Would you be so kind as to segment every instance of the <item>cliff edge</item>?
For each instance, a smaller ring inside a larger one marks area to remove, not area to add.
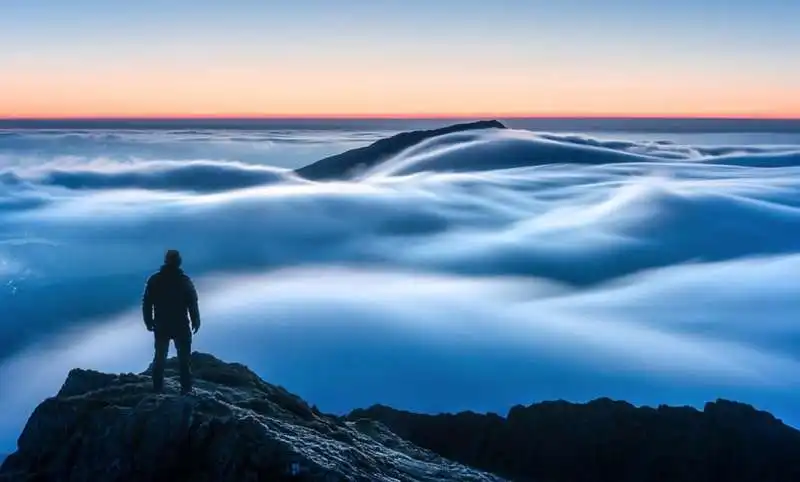
[[[497,482],[499,478],[452,462],[400,439],[380,423],[365,420],[347,421],[341,418],[325,415],[282,388],[266,383],[243,365],[226,363],[206,354],[194,353],[192,359],[195,378],[195,394],[179,397],[176,359],[169,359],[166,374],[166,394],[151,393],[151,378],[146,374],[109,374],[79,369],[73,369],[57,395],[42,402],[31,415],[18,441],[18,450],[7,458],[0,468],[0,481],[191,481],[390,481],[456,481]]]
[[[343,417],[329,416],[282,388],[265,382],[243,365],[224,362],[204,353],[192,354],[196,390],[191,395],[179,396],[177,362],[171,358],[166,366],[166,394],[153,394],[148,370],[140,374],[109,374],[79,369],[72,370],[57,395],[42,402],[31,415],[18,441],[18,450],[0,464],[0,482],[37,481],[270,481],[499,482],[503,480],[560,482],[719,481],[783,482],[800,480],[800,433],[767,413],[741,403],[722,400],[707,403],[702,411],[689,407],[639,407],[605,398],[582,404],[559,401],[512,407],[506,416],[472,413],[422,415],[378,405]]]

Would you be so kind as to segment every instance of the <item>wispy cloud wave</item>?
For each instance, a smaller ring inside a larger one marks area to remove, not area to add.
[[[645,403],[696,403],[721,395],[753,402],[791,420],[798,400],[797,319],[800,314],[800,235],[800,175],[795,146],[687,146],[664,142],[632,142],[511,132],[474,135],[434,141],[401,154],[354,182],[302,182],[288,172],[230,156],[228,161],[133,160],[81,155],[69,162],[54,154],[44,163],[6,162],[0,169],[0,358],[0,427],[11,441],[29,409],[43,396],[52,393],[72,365],[118,370],[143,370],[150,356],[149,334],[141,328],[136,306],[145,276],[157,266],[165,248],[181,248],[189,271],[198,280],[206,322],[196,346],[251,365],[258,371],[331,411],[379,402],[420,410],[498,410],[544,398],[584,399],[604,395]]]

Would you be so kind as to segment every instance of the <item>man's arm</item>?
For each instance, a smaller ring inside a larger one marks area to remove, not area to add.
[[[195,287],[191,279],[187,275],[186,280],[188,310],[193,331],[195,334],[199,330],[201,323],[198,302],[198,295]]]
[[[143,320],[148,331],[153,331],[154,329],[153,311],[154,305],[151,292],[151,283],[152,277],[147,282],[145,288],[142,299],[142,310]]]

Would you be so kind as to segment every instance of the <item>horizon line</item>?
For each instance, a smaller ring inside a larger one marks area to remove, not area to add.
[[[480,119],[489,120],[493,119],[522,120],[636,120],[757,120],[796,121],[800,120],[800,114],[796,116],[778,116],[754,113],[746,114],[606,114],[599,113],[583,114],[485,113],[433,114],[396,113],[384,114],[245,114],[228,113],[224,114],[152,114],[118,115],[10,116],[0,115],[0,121],[80,121],[159,120],[469,120]]]

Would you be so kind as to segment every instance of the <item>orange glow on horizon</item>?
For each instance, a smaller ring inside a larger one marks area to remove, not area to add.
[[[527,112],[424,113],[403,112],[395,113],[216,113],[201,114],[189,113],[142,113],[120,114],[103,113],[91,114],[48,113],[20,115],[0,115],[1,120],[123,120],[128,119],[157,120],[206,119],[210,120],[241,119],[257,120],[261,119],[268,120],[295,119],[368,120],[372,119],[381,120],[401,119],[416,120],[510,119],[717,119],[800,120],[800,112],[784,112],[700,113],[662,113],[578,112],[553,113]]]
[[[800,119],[800,92],[795,85],[760,85],[755,82],[722,83],[696,75],[647,71],[636,76],[623,75],[609,69],[588,80],[578,72],[557,70],[547,75],[502,70],[471,71],[436,69],[427,72],[361,69],[303,70],[278,70],[267,73],[260,67],[225,68],[217,65],[193,72],[139,69],[134,66],[104,71],[63,70],[56,75],[34,69],[16,71],[12,76],[0,77],[0,118],[155,118],[274,118],[386,119],[391,118],[441,119],[450,118],[717,118]]]
[[[92,77],[62,74],[55,78],[42,75],[0,78],[0,118],[273,118],[385,119],[390,118],[596,118],[757,118],[800,119],[800,93],[792,86],[770,89],[747,85],[717,85],[713,83],[679,87],[677,80],[607,78],[588,83],[575,76],[557,79],[489,73],[485,77],[456,79],[445,76],[428,81],[416,76],[382,76],[356,81],[356,74],[346,73],[328,78],[323,90],[313,75],[274,75],[270,82],[258,83],[259,76],[239,76],[216,71],[187,83],[183,77],[134,72]]]

